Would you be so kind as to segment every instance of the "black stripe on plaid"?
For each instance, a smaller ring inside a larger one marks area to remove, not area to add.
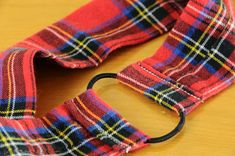
[[[76,51],[73,53],[77,53],[76,55],[72,55],[71,58],[73,58],[81,60],[87,60],[87,57],[91,57],[93,53],[94,53],[98,50],[101,45],[101,43],[97,40],[90,36],[84,32],[78,32],[78,33],[74,35],[74,38],[78,41],[76,42],[70,39],[70,40],[67,41],[69,42],[75,46],[77,48],[75,48],[67,43],[59,47],[58,46],[58,50],[62,52],[63,53],[68,53],[72,51]],[[82,54],[85,53],[86,55]],[[81,53],[82,52],[84,53]]]
[[[133,4],[126,8],[123,12],[127,17],[131,20],[140,28],[144,30],[145,30],[152,27],[152,26],[156,24],[168,15],[169,15],[167,11],[162,7],[160,7],[156,0],[140,0],[137,2],[133,2]],[[162,29],[160,26],[159,29]],[[138,17],[138,18],[135,17],[139,16]],[[155,20],[157,19],[158,21]],[[165,24],[164,26],[166,26]]]

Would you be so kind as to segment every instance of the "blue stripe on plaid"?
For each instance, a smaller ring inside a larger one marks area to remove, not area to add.
[[[69,39],[64,45],[57,47],[57,50],[62,52],[63,53],[68,53],[74,50],[76,51],[72,55],[71,54],[69,58],[76,58],[81,60],[85,60],[93,54],[91,53],[95,53],[102,45],[102,48],[104,48],[104,45],[97,40],[95,39],[91,36],[84,32],[79,31],[73,36],[78,42],[78,43],[73,40],[74,39]],[[72,44],[76,47],[76,49],[70,45],[69,46],[68,42]],[[82,51],[87,55],[82,54],[81,51]],[[108,48],[102,50],[107,51]],[[88,50],[89,48],[90,50],[90,51]],[[76,52],[76,55],[73,55],[75,54]]]
[[[0,105],[3,106],[8,104],[9,100],[12,101],[14,100],[16,103],[20,103],[35,102],[36,100],[36,98],[34,97],[19,97],[18,95],[18,97],[7,99],[0,99]]]
[[[123,13],[136,25],[145,32],[151,36],[155,34],[156,32],[153,34],[147,30],[149,29],[147,28],[152,28],[153,25],[157,23],[157,21],[152,19],[149,15],[152,14],[157,15],[157,16],[161,14],[162,16],[168,15],[167,14],[165,10],[161,8],[157,8],[158,3],[154,0],[141,0],[137,3],[138,2],[133,2],[133,5],[131,5],[124,10]],[[141,3],[145,8],[141,7],[139,3]],[[164,12],[161,13],[160,10]],[[164,14],[162,15],[162,13],[166,13]],[[140,16],[137,18],[135,17]],[[150,9],[147,8],[150,7]],[[159,29],[161,29],[160,27]]]
[[[168,13],[163,8],[155,9],[159,6],[158,5],[156,1],[157,0],[141,0],[137,2],[133,2],[133,5],[131,5],[124,10],[123,13],[131,20],[132,20],[136,17],[141,14],[145,15],[143,16],[141,16],[133,21],[135,23],[142,29],[145,30],[148,28],[152,27],[152,25],[157,23],[157,21],[152,18],[149,14],[155,15],[154,16],[155,18],[159,18],[160,21]],[[142,22],[135,22],[139,20]],[[142,6],[140,5],[141,3],[142,5]],[[141,19],[143,20],[140,20]]]
[[[152,99],[157,102],[158,102],[163,105],[161,101],[165,101],[172,106],[173,106],[178,103],[179,103],[184,100],[188,98],[187,97],[183,95],[178,92],[175,91],[175,88],[172,88],[172,86],[167,85],[163,83],[157,83],[157,84],[153,86],[148,88],[145,92],[145,94],[148,98]],[[165,91],[164,92],[164,93],[161,92]],[[150,95],[152,96],[149,96]]]

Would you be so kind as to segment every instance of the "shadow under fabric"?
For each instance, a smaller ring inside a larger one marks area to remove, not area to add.
[[[154,100],[158,103],[178,113],[183,118],[205,100],[234,83],[235,73],[235,34],[234,11],[229,0],[171,0],[167,1],[145,0],[103,0],[101,4],[100,0],[94,0],[70,15],[17,44],[0,54],[0,155],[7,155],[117,155],[121,155],[145,146],[151,143],[164,141],[179,132],[183,125],[183,121],[179,123],[180,127],[161,140],[157,138],[151,138],[130,124],[107,104],[99,98],[91,88],[98,79],[107,77],[116,78],[121,82]],[[138,44],[165,33],[170,31],[168,38],[154,56],[130,65],[118,74],[101,74],[92,79],[87,91],[52,110],[46,116],[39,118],[35,117],[36,90],[33,65],[34,58],[40,57],[55,61],[63,67],[72,68],[83,68],[97,66],[105,60],[109,54],[116,49],[124,46]]]

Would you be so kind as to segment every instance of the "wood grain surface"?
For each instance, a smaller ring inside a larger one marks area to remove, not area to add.
[[[186,125],[182,132],[176,137],[166,142],[149,146],[141,150],[135,152],[127,155],[134,156],[189,156],[235,156],[235,84],[215,97],[208,100],[194,111],[187,116]],[[119,49],[109,57],[102,65],[97,68],[81,70],[77,69],[65,69],[55,65],[49,64],[44,61],[36,63],[36,74],[38,93],[37,112],[37,116],[42,116],[50,110],[67,100],[76,96],[85,90],[87,83],[94,74],[105,72],[117,72],[132,63],[152,55],[160,46],[166,38],[166,35],[140,45],[126,48]],[[74,10],[88,2],[88,0],[0,0],[0,51],[4,49],[58,20]],[[134,125],[151,136],[159,136],[168,132],[177,124],[178,120],[176,115],[132,90],[118,83],[114,80],[103,80],[96,84],[95,89],[102,99],[108,103],[129,121]]]

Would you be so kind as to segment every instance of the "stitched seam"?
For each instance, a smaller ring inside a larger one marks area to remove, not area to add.
[[[202,103],[203,101],[201,98],[194,95],[186,91],[174,84],[168,81],[167,81],[159,76],[159,75],[156,74],[144,67],[138,62],[137,65],[138,65],[144,70],[150,74],[156,77],[170,85],[171,85],[180,90],[192,97],[194,97],[196,99],[201,101]],[[184,86],[182,83],[181,85],[184,87]]]
[[[157,91],[148,86],[146,86],[146,85],[139,82],[138,81],[134,82],[132,78],[127,76],[120,73],[119,74],[120,77],[126,79],[124,80],[128,80],[134,83],[135,83],[140,86],[145,87],[143,88],[147,89],[149,88],[150,90],[156,92],[154,93],[158,93]],[[161,105],[165,106],[171,110],[173,110],[177,112],[178,114],[178,110],[174,110],[173,107],[174,109],[176,105],[177,106],[182,110],[183,113],[185,110],[184,106],[183,106],[179,103],[177,103],[173,101],[172,101],[174,104],[174,106],[170,106],[163,103],[158,103]],[[151,95],[152,94],[147,95],[149,94],[144,93],[144,91],[140,92],[142,91],[136,90],[136,88],[134,87],[130,87],[137,91],[147,96]],[[121,84],[122,82],[123,84],[128,86],[127,83],[123,82],[125,81],[120,80]],[[154,101],[159,102],[158,100],[153,99]],[[168,97],[166,98],[169,100],[170,100]]]

